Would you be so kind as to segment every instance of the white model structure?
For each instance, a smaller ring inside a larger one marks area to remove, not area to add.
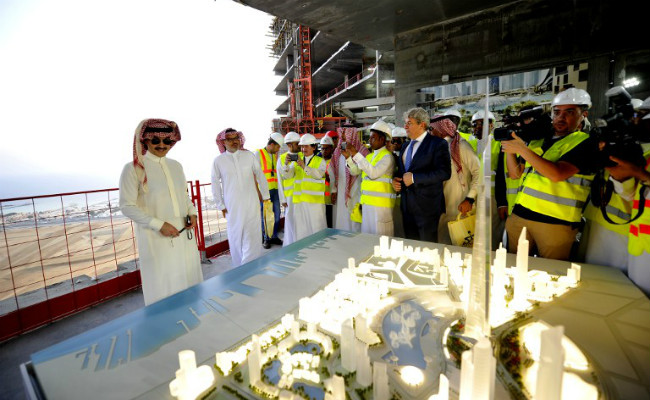
[[[357,350],[356,350],[357,342],[352,324],[352,320],[346,320],[341,327],[341,363],[344,369],[350,372],[356,371]]]
[[[180,367],[176,372],[176,377],[169,385],[171,395],[181,400],[193,400],[213,386],[215,381],[215,376],[210,366],[201,366],[197,368],[195,354],[193,350],[185,350],[178,353]]]
[[[373,374],[370,359],[368,353],[368,345],[364,343],[357,340],[355,345],[356,351],[356,380],[360,385],[365,387],[370,386],[373,382]]]
[[[334,375],[329,379],[325,383],[326,393],[323,400],[345,400],[346,396],[344,378],[338,375]]]
[[[387,364],[382,362],[373,362],[373,400],[388,400],[390,397],[390,393],[388,383]]]
[[[564,351],[562,345],[562,340],[564,329],[562,326],[556,326],[541,332],[541,345],[537,378],[534,394],[536,400],[552,400],[561,398],[564,358]]]
[[[494,358],[491,344],[489,339],[481,337],[471,350],[465,351],[462,356],[461,376],[459,400],[493,400],[495,388],[496,358]]]

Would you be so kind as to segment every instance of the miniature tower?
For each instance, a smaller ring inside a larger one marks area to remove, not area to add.
[[[343,322],[341,326],[341,361],[343,368],[350,372],[356,371],[356,340],[352,320],[348,319]]]
[[[363,386],[370,386],[373,382],[373,374],[368,353],[368,345],[359,341],[355,339],[356,343],[356,351],[357,355],[356,360],[356,379],[359,384]]]
[[[490,340],[484,337],[478,340],[472,350],[468,350],[463,353],[462,358],[460,389],[459,400],[490,400],[494,399],[495,380],[496,368],[496,360],[493,355]]]
[[[563,332],[564,330],[563,326],[557,326],[544,330],[540,333],[541,339],[539,366],[535,388],[535,400],[545,400],[558,399],[562,397],[562,381],[563,375],[564,353],[562,345]]]
[[[326,387],[332,394],[326,392],[324,400],[345,400],[346,396],[345,387],[345,382],[343,376],[334,375],[325,382]]]
[[[490,283],[491,229],[490,223],[491,213],[491,163],[490,144],[492,139],[486,132],[489,121],[484,121],[484,141],[487,137],[487,143],[484,150],[478,190],[476,222],[472,259],[472,264],[469,288],[463,290],[469,290],[466,321],[466,334],[477,339],[488,336],[490,332],[489,321]]]
[[[514,276],[514,298],[515,304],[522,305],[520,304],[525,304],[530,286],[528,278],[528,264],[529,242],[526,238],[526,228],[524,227],[519,238],[516,260],[516,270]]]
[[[429,400],[449,400],[449,381],[447,377],[443,374],[441,373],[439,376],[439,386],[438,393],[430,397]]]
[[[390,397],[390,393],[388,383],[387,364],[382,362],[374,362],[373,365],[373,400],[388,400]]]
[[[208,389],[214,384],[215,378],[211,367],[207,366],[201,366],[197,368],[195,355],[194,351],[188,350],[179,351],[179,363],[180,367],[176,372],[176,378],[169,384],[170,394],[180,400],[184,400],[195,399],[203,392]]]
[[[261,350],[259,341],[259,337],[256,335],[252,335],[252,347],[250,352],[248,355],[248,365],[250,381],[250,385],[254,385],[261,380]]]

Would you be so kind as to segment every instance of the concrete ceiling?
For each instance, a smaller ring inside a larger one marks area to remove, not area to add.
[[[326,33],[345,41],[351,41],[378,50],[389,51],[394,49],[394,37],[398,34],[425,26],[432,25],[462,17],[511,3],[514,1],[491,0],[326,0],[234,0],[240,3],[268,13],[312,28]]]

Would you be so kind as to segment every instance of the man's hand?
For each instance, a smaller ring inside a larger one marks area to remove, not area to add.
[[[392,179],[392,185],[396,193],[401,191],[401,186],[402,178],[396,177]]]
[[[337,200],[337,193],[335,192],[333,193],[331,193],[331,201],[332,205],[335,205]]]
[[[288,153],[287,156],[286,155],[284,165],[287,166],[291,161]]]
[[[508,216],[508,207],[506,206],[499,206],[497,210],[500,220],[506,220]]]
[[[298,165],[299,166],[304,169],[305,165],[304,159],[302,157],[298,157],[298,160],[296,162]]]
[[[605,168],[610,174],[616,180],[621,182],[633,177],[641,181],[646,181],[650,180],[650,174],[642,167],[636,165],[625,160],[623,160],[613,156],[609,156],[610,160],[615,162],[617,165],[613,167],[607,167]]]
[[[403,176],[403,180],[405,185],[408,187],[412,185],[413,183],[413,174],[410,172],[406,172]]]
[[[347,148],[347,154],[348,152],[350,157],[354,157],[358,152],[356,148],[353,146],[351,146]],[[346,157],[347,159],[347,156]]]
[[[222,211],[224,218],[226,218],[227,210],[225,207]]]
[[[512,133],[513,140],[502,141],[501,144],[502,152],[510,154],[521,154],[526,151],[529,150],[525,142],[519,137],[514,133]]]
[[[284,202],[283,204],[282,202],[282,205],[285,209],[288,208],[288,203]]]
[[[191,229],[195,229],[197,225],[197,217],[196,215],[192,215],[190,216],[191,222]]]
[[[350,152],[348,148],[344,149],[341,146],[341,153],[344,157],[346,159],[350,157]]]
[[[472,205],[469,200],[466,199],[460,203],[458,207],[458,211],[462,213],[462,214],[466,214],[470,212],[472,208]]]
[[[176,237],[179,235],[179,231],[172,225],[166,222],[165,221],[162,227],[161,226],[160,232],[163,236],[170,237]]]

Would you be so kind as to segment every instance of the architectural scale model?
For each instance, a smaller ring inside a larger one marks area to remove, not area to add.
[[[489,194],[481,196],[490,179],[488,174],[479,186],[477,222],[473,255],[464,257],[459,252],[408,246],[402,241],[382,236],[369,257],[358,263],[352,258],[334,280],[312,296],[299,299],[298,309],[231,349],[216,354],[216,394],[227,398],[318,399],[328,400],[363,399],[489,399],[510,397],[536,399],[599,399],[598,379],[585,356],[563,333],[563,327],[552,327],[542,321],[534,321],[526,313],[576,287],[580,281],[581,266],[573,264],[563,277],[528,268],[528,243],[525,230],[521,234],[515,265],[508,266],[505,249],[497,249],[494,263],[486,244],[491,242],[485,216],[489,214]],[[182,398],[181,387],[173,382],[170,386],[173,395]]]

